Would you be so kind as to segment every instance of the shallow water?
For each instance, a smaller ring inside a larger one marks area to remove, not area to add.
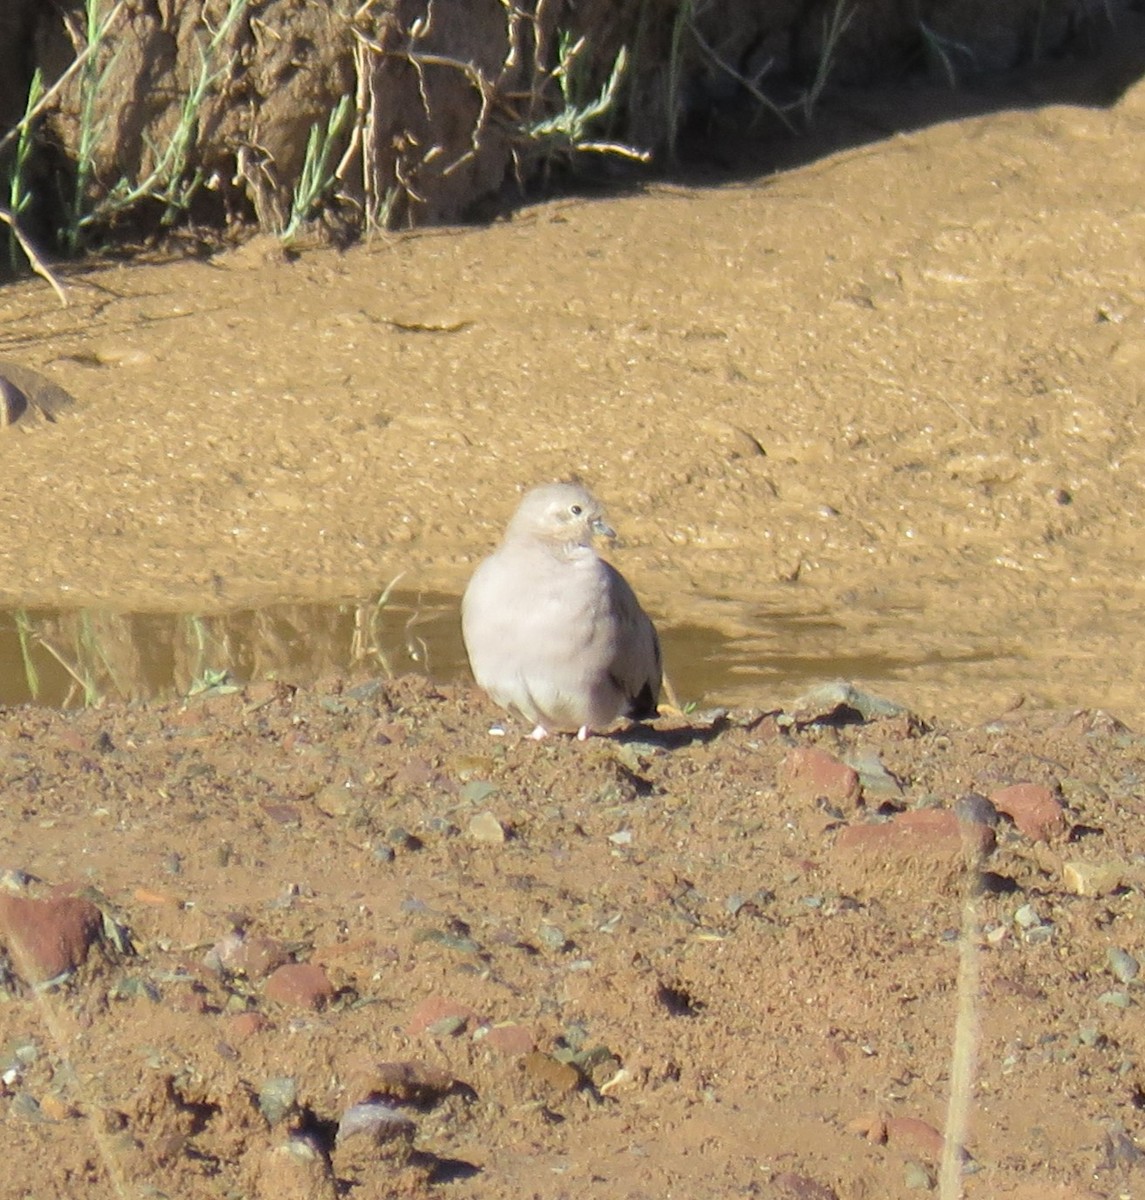
[[[375,600],[322,603],[282,603],[209,615],[46,609],[0,611],[0,703],[75,707],[111,698],[134,700],[192,695],[200,691],[271,678],[303,683],[331,674],[426,672],[441,683],[469,678],[459,630],[458,597],[442,593],[393,592],[383,606]],[[900,695],[903,683],[924,674],[939,684],[945,672],[959,675],[975,663],[991,664],[995,672],[1005,655],[985,644],[959,652],[904,635],[901,651],[884,650],[886,629],[907,630],[906,614],[889,614],[884,625],[867,613],[871,626],[865,634],[826,614],[760,606],[746,615],[741,635],[693,622],[660,625],[670,685],[682,704],[782,704],[813,684],[840,678]]]

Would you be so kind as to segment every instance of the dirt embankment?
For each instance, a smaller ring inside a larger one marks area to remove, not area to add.
[[[195,229],[212,237],[256,223],[264,231],[294,236],[315,217],[337,239],[383,227],[455,220],[554,169],[611,161],[645,174],[642,157],[663,167],[679,151],[729,134],[737,144],[767,134],[798,138],[813,122],[820,103],[838,84],[898,83],[909,77],[958,82],[1061,55],[1108,51],[1127,0],[1096,6],[1063,0],[1010,0],[984,7],[975,0],[919,6],[802,0],[779,3],[551,2],[507,5],[497,0],[375,0],[371,3],[217,0],[158,7],[143,0],[97,3],[9,0],[0,16],[0,134],[31,112],[23,149],[11,138],[0,161],[15,183],[10,206],[29,236],[44,243],[61,230],[66,249],[155,236],[173,228]]]

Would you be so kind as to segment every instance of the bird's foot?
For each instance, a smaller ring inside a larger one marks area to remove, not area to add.
[[[528,736],[533,740],[539,741],[545,738],[548,734],[548,732],[543,725],[538,724]]]
[[[586,741],[590,733],[589,727],[586,725],[579,728],[577,735],[577,740],[582,741]]]

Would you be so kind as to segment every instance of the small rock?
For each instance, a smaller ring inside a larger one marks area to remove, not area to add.
[[[319,790],[314,796],[314,805],[326,815],[334,817],[343,816],[358,809],[362,799],[344,784],[329,784]]]
[[[269,1027],[269,1021],[264,1014],[253,1011],[248,1011],[226,1016],[225,1025],[228,1040],[237,1043],[241,1043],[248,1040]]]
[[[907,710],[901,705],[860,689],[845,681],[841,680],[815,686],[791,705],[791,720],[802,725],[813,723],[830,724],[850,724],[877,719],[906,715]]]
[[[1107,1169],[1123,1169],[1140,1167],[1145,1155],[1119,1121],[1111,1121],[1105,1135],[1105,1165]]]
[[[432,1031],[432,1027],[443,1020],[454,1019],[460,1021],[459,1030],[464,1029],[467,1024],[479,1024],[480,1020],[477,1013],[469,1006],[438,995],[431,995],[420,1002],[408,1019],[406,1025],[406,1033],[410,1036],[417,1036],[428,1031]]]
[[[28,983],[37,984],[49,981],[78,969],[85,961],[91,946],[100,939],[104,917],[97,906],[79,897],[60,897],[41,900],[12,895],[0,895],[0,940],[7,949],[16,972]]]
[[[1140,965],[1137,959],[1130,953],[1119,947],[1109,947],[1107,951],[1107,961],[1110,971],[1121,984],[1128,984],[1139,975]]]
[[[505,829],[493,813],[487,810],[472,817],[468,824],[468,831],[471,838],[479,844],[492,845],[502,844],[506,839]]]
[[[284,1120],[293,1110],[297,1097],[297,1085],[295,1080],[288,1076],[278,1076],[267,1079],[259,1089],[257,1100],[260,1111],[269,1125],[274,1126]]]
[[[335,1144],[339,1147],[352,1138],[362,1138],[379,1147],[396,1141],[410,1147],[415,1131],[414,1122],[391,1106],[381,1102],[367,1102],[350,1106],[343,1112],[338,1125]]]
[[[1062,875],[1067,886],[1077,895],[1093,897],[1112,894],[1125,885],[1130,870],[1126,864],[1117,862],[1095,863],[1076,861],[1067,861],[1062,866]]]
[[[525,1026],[512,1021],[488,1027],[483,1038],[484,1044],[506,1057],[518,1057],[531,1053],[535,1048],[535,1039],[531,1030]]]
[[[990,800],[998,810],[1011,818],[1019,831],[1035,842],[1044,842],[1065,832],[1066,824],[1063,806],[1048,787],[1029,783],[1021,783],[993,791],[990,796]]]
[[[918,1154],[932,1162],[939,1162],[943,1155],[945,1140],[943,1136],[934,1126],[922,1119],[913,1117],[891,1116],[886,1119],[886,1139],[889,1146],[903,1152]]]
[[[498,789],[496,785],[486,780],[471,780],[463,785],[459,794],[460,799],[466,803],[475,805],[484,802],[497,793]]]
[[[289,963],[277,968],[267,979],[265,993],[267,999],[292,1007],[316,1011],[324,1007],[335,996],[335,991],[322,967],[308,963]]]
[[[1014,921],[1023,931],[1039,926],[1042,922],[1041,918],[1032,904],[1027,903],[1019,907],[1014,914]]]
[[[552,1091],[563,1094],[571,1093],[580,1087],[582,1080],[581,1072],[571,1063],[563,1063],[543,1052],[535,1050],[524,1057],[524,1065],[527,1076],[535,1082]]]
[[[252,980],[264,978],[290,960],[285,945],[270,937],[261,935],[247,935],[236,929],[220,939],[205,955],[204,962],[209,969],[243,976]]]
[[[925,1165],[909,1159],[904,1165],[904,1184],[908,1190],[931,1190],[935,1185],[935,1176]]]
[[[779,770],[780,788],[793,800],[809,802],[824,800],[853,810],[859,806],[861,799],[860,781],[856,771],[827,753],[814,747],[797,747],[786,756]]]
[[[847,756],[847,765],[851,766],[858,774],[861,788],[864,795],[881,793],[885,796],[899,797],[904,791],[902,782],[888,771],[882,762],[878,752],[872,749],[855,750]]]
[[[543,921],[538,927],[537,932],[538,938],[544,947],[553,952],[561,952],[569,946],[569,941],[563,929],[559,927]]]
[[[40,1098],[40,1110],[47,1119],[54,1121],[61,1121],[76,1117],[78,1113],[76,1109],[57,1093],[49,1092]]]

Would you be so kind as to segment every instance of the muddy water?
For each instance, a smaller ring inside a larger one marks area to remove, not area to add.
[[[443,683],[466,676],[467,669],[458,620],[459,597],[397,592],[380,609],[373,601],[332,604],[273,605],[260,609],[210,615],[19,610],[0,613],[0,704],[40,703],[71,708],[108,699],[169,698],[234,687],[250,680],[281,679],[303,683],[331,674],[390,676],[397,673],[422,672]],[[671,681],[684,703],[751,702],[764,680],[817,680],[825,665],[822,660],[770,659],[744,640],[733,639],[715,629],[684,625],[663,630],[663,642],[672,667]],[[796,618],[776,618],[776,628],[788,626],[794,635],[804,623]]]
[[[579,473],[601,494],[625,540],[615,556],[667,633],[670,669],[681,695],[776,705],[814,678],[855,677],[924,712],[984,718],[1016,703],[1106,706],[1133,723],[1145,720],[1145,651],[1142,647],[1145,312],[1139,147],[1145,128],[1145,90],[1139,84],[1111,109],[1057,103],[1047,91],[1034,106],[930,124],[774,175],[535,206],[496,226],[392,238],[342,253],[313,249],[289,260],[265,242],[202,262],[110,264],[70,273],[66,310],[38,280],[0,290],[0,356],[44,371],[80,401],[55,423],[18,425],[0,434],[0,602],[10,609],[252,613],[284,601],[328,605],[331,596],[372,596],[397,575],[414,593],[456,596],[503,526],[523,485]],[[303,621],[297,642],[318,643],[330,614]],[[176,677],[185,684],[196,662],[185,654]],[[142,641],[170,645],[164,630]]]
[[[419,671],[443,683],[469,677],[458,620],[459,596],[395,591],[381,605],[375,600],[319,604],[282,604],[212,615],[35,610],[0,611],[0,705],[36,703],[69,708],[114,699],[168,698],[232,688],[252,680],[281,679],[305,684],[329,674],[388,676]],[[1014,676],[1013,655],[983,641],[959,650],[913,638],[897,652],[880,651],[881,639],[860,636],[829,614],[760,608],[747,617],[754,632],[734,636],[714,627],[685,622],[661,628],[669,682],[682,705],[779,705],[811,685],[842,678],[872,689],[895,691],[914,676],[926,676],[935,687],[958,686],[975,666]],[[887,614],[900,630],[915,614]]]

